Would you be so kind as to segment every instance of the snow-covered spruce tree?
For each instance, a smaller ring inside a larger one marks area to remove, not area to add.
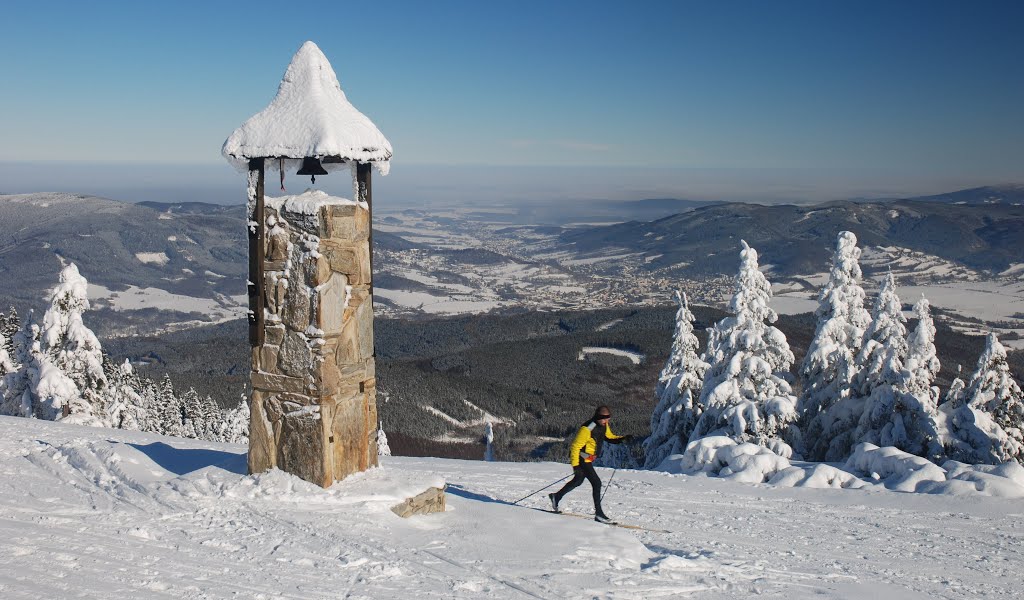
[[[902,313],[902,304],[896,292],[895,278],[890,270],[884,279],[875,302],[871,325],[865,337],[865,342],[859,355],[860,370],[858,383],[861,394],[867,398],[876,387],[898,382],[908,350],[907,340],[906,320]]]
[[[14,362],[15,369],[5,375],[4,380],[4,393],[0,408],[0,414],[11,416],[18,416],[27,417],[32,415],[32,392],[30,385],[29,366],[34,363],[33,348],[39,353],[39,336],[40,330],[34,318],[34,312],[30,310],[22,327],[13,337]]]
[[[49,420],[56,420],[66,415],[71,405],[81,402],[76,385],[62,371],[53,364],[42,348],[42,331],[34,317],[34,313],[30,311],[22,329],[15,336],[15,348],[18,365],[17,370],[7,375],[5,382],[7,388],[4,403],[0,410],[3,414],[15,416],[33,417]]]
[[[198,438],[212,441],[220,441],[220,433],[219,435],[220,424],[224,417],[224,413],[211,396],[207,395],[201,397],[200,406],[200,419],[203,424],[202,429],[202,435]]]
[[[963,403],[967,385],[965,381],[961,378],[962,370],[962,365],[957,365],[957,375],[951,383],[942,401],[942,405],[948,403],[953,407],[956,407]]]
[[[51,294],[51,304],[43,318],[42,348],[54,365],[73,381],[79,392],[65,409],[66,419],[85,424],[104,426],[112,426],[107,410],[106,386],[107,382],[103,369],[103,359],[100,344],[94,333],[83,324],[82,313],[89,308],[86,279],[82,277],[74,264],[70,264],[61,271],[58,284]]]
[[[181,400],[174,394],[173,385],[168,374],[165,373],[160,383],[156,388],[156,393],[154,405],[157,416],[157,432],[165,435],[182,437],[186,433],[183,426],[182,409]]]
[[[202,396],[192,387],[179,398],[181,409],[181,436],[211,441],[220,441],[219,425],[224,416],[211,396]]]
[[[1024,394],[1010,373],[1005,349],[994,333],[988,333],[986,347],[979,359],[977,370],[973,374],[965,394],[966,403],[974,408],[988,413],[994,421],[1016,445],[1016,451],[1011,452],[1013,458],[1024,464]]]
[[[391,450],[388,444],[387,437],[383,429],[383,425],[381,420],[377,434],[377,446],[378,456],[391,456]]]
[[[896,430],[888,433],[883,441],[882,430],[889,421],[889,417],[896,409],[897,398],[906,392],[906,377],[904,371],[908,350],[906,320],[902,312],[902,304],[896,292],[895,278],[890,271],[884,279],[875,304],[872,324],[867,334],[865,344],[860,354],[861,370],[859,380],[861,393],[864,399],[864,406],[849,441],[849,445],[840,448],[840,452],[830,452],[826,460],[840,460],[846,458],[856,443],[867,442],[880,446],[894,445],[893,441],[904,437],[904,432]],[[844,442],[848,439],[843,435],[835,441]]]
[[[13,337],[17,334],[21,327],[21,322],[15,307],[11,306],[8,312],[0,321],[0,333],[6,338],[6,349],[10,354],[14,354]]]
[[[989,334],[985,348],[960,402],[947,402],[942,405],[941,412],[949,426],[949,435],[945,442],[945,450],[950,459],[971,464],[998,464],[1012,460],[1024,463],[1024,444],[1021,440],[1021,390],[1009,373],[1005,351],[994,334]]]
[[[104,358],[104,371],[108,381],[107,394],[108,413],[113,427],[124,429],[146,431],[153,431],[152,427],[151,406],[146,404],[142,383],[127,359],[121,365]]]
[[[4,405],[4,401],[6,394],[6,379],[7,375],[16,371],[16,367],[11,359],[8,349],[8,341],[4,335],[0,332],[0,409]]]
[[[859,440],[858,431],[868,400],[876,387],[886,385],[898,385],[903,381],[903,363],[907,350],[905,319],[902,314],[900,301],[896,293],[895,279],[890,271],[884,280],[874,304],[871,323],[864,336],[864,341],[856,360],[858,370],[849,399],[829,410],[827,419],[819,419],[822,423],[821,431],[817,435],[816,449],[811,456],[816,459],[833,462],[846,460]]]
[[[219,441],[230,443],[248,443],[250,415],[249,404],[248,399],[243,395],[240,402],[235,408],[222,411],[222,415],[218,429],[218,433]]]
[[[679,307],[676,314],[676,321],[671,353],[660,374],[655,393],[658,401],[651,418],[651,434],[644,442],[645,461],[644,468],[655,469],[665,458],[673,454],[681,454],[685,449],[691,433],[704,409],[698,402],[704,376],[708,366],[698,354],[699,342],[693,327],[695,317],[690,309],[686,295],[677,290],[675,294]]]
[[[594,466],[617,469],[635,469],[640,466],[638,458],[634,453],[634,446],[624,441],[623,443],[615,444],[606,443],[602,447],[601,452],[598,457],[594,462]]]
[[[923,298],[913,306],[919,323],[909,337],[907,352],[901,376],[897,381],[881,383],[874,388],[866,403],[857,434],[858,442],[869,442],[879,446],[890,446],[938,462],[944,455],[938,425],[938,408],[939,390],[933,384],[940,367],[934,344],[935,328],[929,312],[929,302]],[[896,368],[898,349],[887,353],[888,361],[883,368],[883,372]]]
[[[805,455],[811,459],[824,460],[832,438],[832,424],[859,403],[853,388],[858,369],[856,358],[871,320],[870,314],[864,307],[865,293],[860,284],[862,276],[859,260],[861,252],[857,245],[856,235],[844,230],[838,236],[829,279],[819,294],[819,306],[816,311],[818,326],[800,370],[803,386],[798,407],[801,418]]]
[[[484,458],[485,461],[491,462],[495,461],[493,448],[494,434],[492,423],[488,421],[485,428],[484,439],[486,445],[485,449]]]
[[[180,436],[197,439],[205,439],[206,428],[205,413],[200,395],[192,387],[179,398],[181,409],[181,427]]]
[[[792,445],[799,445],[799,431],[797,427],[796,399],[785,377],[794,359],[785,336],[780,330],[768,324],[777,321],[777,315],[769,306],[771,287],[764,275],[758,270],[757,252],[742,241],[741,262],[730,307],[733,316],[721,320],[711,329],[704,359],[708,364],[699,401],[704,409],[690,437],[691,442],[713,434],[725,435],[739,442],[748,442],[763,446],[784,457],[793,456]]]

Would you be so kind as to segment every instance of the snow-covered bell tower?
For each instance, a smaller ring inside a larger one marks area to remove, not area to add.
[[[232,133],[221,150],[227,160],[248,174],[250,342],[252,346],[249,472],[258,473],[275,467],[326,487],[352,473],[377,465],[377,430],[372,299],[371,166],[386,175],[392,153],[391,145],[374,124],[348,101],[328,60],[315,44],[307,41],[293,57],[272,103]],[[285,171],[314,177],[338,170],[353,174],[353,199],[335,198],[313,188],[294,196],[264,197],[266,171],[279,171],[283,185]]]

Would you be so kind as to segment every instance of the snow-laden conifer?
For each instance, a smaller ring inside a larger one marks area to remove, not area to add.
[[[675,294],[679,307],[676,314],[675,329],[671,353],[660,374],[656,389],[657,404],[651,416],[651,434],[644,442],[645,468],[651,469],[657,467],[666,457],[685,451],[690,435],[704,409],[698,402],[704,376],[708,366],[698,354],[699,342],[693,327],[695,317],[690,309],[686,295],[677,290]]]
[[[953,433],[957,439],[970,445],[975,453],[987,458],[983,462],[1003,462],[1012,458],[1024,464],[1024,394],[1010,373],[1005,350],[995,334],[991,333],[987,336],[986,345],[966,390],[964,404],[956,409]],[[988,440],[983,439],[968,426],[972,423],[985,421],[976,414],[970,419],[965,408],[981,413],[992,421],[992,426],[987,427]],[[965,461],[961,456],[950,456],[956,459]]]
[[[0,386],[3,386],[3,380],[8,373],[13,373],[16,369],[8,351],[8,343],[6,337],[0,332]],[[0,387],[1,392],[4,387]]]
[[[249,400],[243,396],[236,408],[224,410],[218,428],[219,434],[219,440],[228,443],[248,443],[250,417]]]
[[[207,423],[205,419],[205,413],[202,403],[202,399],[199,394],[194,388],[189,388],[179,399],[181,410],[181,427],[180,436],[198,439],[208,439],[205,435]]]
[[[182,437],[186,433],[183,426],[182,409],[181,400],[175,395],[169,375],[165,374],[157,388],[154,405],[157,416],[158,432],[165,435]]]
[[[0,332],[6,340],[5,346],[9,354],[13,355],[14,351],[13,342],[13,337],[17,334],[21,327],[21,322],[15,307],[11,306],[7,314],[0,318]]]
[[[126,359],[123,363],[117,364],[108,360],[104,360],[104,369],[107,379],[108,412],[113,427],[125,429],[145,431],[155,431],[152,427],[151,406],[146,404],[144,395],[142,382],[131,366],[130,362]]]
[[[828,450],[832,423],[850,409],[849,403],[857,403],[853,388],[858,369],[856,357],[862,345],[865,333],[871,322],[871,316],[864,306],[865,293],[860,283],[862,276],[859,260],[862,251],[857,247],[857,238],[852,232],[842,231],[838,237],[828,282],[819,294],[819,306],[816,311],[818,321],[817,328],[800,370],[803,386],[798,406],[802,421],[803,440],[808,458],[823,459]]]
[[[882,441],[882,433],[896,404],[896,398],[906,391],[904,368],[908,350],[906,320],[902,312],[902,304],[896,292],[895,278],[890,270],[884,279],[874,306],[873,319],[859,357],[861,368],[859,378],[860,392],[864,400],[863,409],[848,429],[844,419],[826,456],[826,460],[841,460],[847,458],[855,445],[861,442],[868,442],[878,446],[895,445],[890,442],[896,439],[903,439],[906,433],[899,430],[886,430],[886,441]]]
[[[34,347],[38,350],[39,328],[34,317],[34,312],[30,310],[21,329],[14,334],[12,344],[14,356],[15,369],[5,375],[4,380],[4,393],[0,407],[0,414],[10,416],[18,416],[27,417],[32,415],[32,397],[28,372],[29,363],[35,360],[31,353]]]
[[[906,320],[902,312],[902,304],[896,292],[895,278],[890,270],[883,281],[874,306],[871,325],[865,337],[865,342],[860,354],[859,362],[862,366],[859,379],[860,393],[866,397],[870,395],[876,387],[898,383],[900,379],[908,349],[907,341]]]
[[[866,402],[875,388],[881,385],[895,385],[902,381],[903,361],[906,355],[906,330],[894,278],[890,272],[883,281],[873,307],[871,323],[864,335],[862,346],[856,357],[857,370],[850,395],[844,402],[833,405],[826,414],[819,416],[820,430],[815,430],[814,448],[810,457],[814,459],[832,462],[843,461],[847,459],[858,442],[857,431],[865,411]]]
[[[378,456],[391,456],[391,450],[388,443],[387,437],[383,429],[383,424],[381,420],[377,433],[377,450]]]
[[[957,375],[951,383],[942,401],[942,405],[948,403],[952,406],[956,407],[963,403],[967,385],[961,376],[962,372],[962,365],[957,365]]]
[[[594,462],[594,466],[617,469],[635,469],[639,467],[638,458],[634,455],[633,448],[630,444],[624,441],[616,444],[608,443],[603,444],[602,448],[598,457]]]
[[[492,423],[488,421],[485,428],[484,439],[486,445],[485,450],[484,461],[492,462],[495,460],[493,447],[494,437],[494,433]]]
[[[764,275],[759,271],[757,252],[742,241],[741,262],[730,307],[733,316],[721,320],[711,329],[704,359],[708,364],[699,401],[705,409],[690,437],[691,442],[712,434],[726,435],[739,442],[750,442],[766,447],[783,456],[792,456],[791,444],[799,442],[799,432],[796,427],[796,400],[785,377],[794,359],[785,336],[780,330],[768,324],[777,321],[777,315],[769,306],[771,287]]]
[[[100,344],[94,333],[83,324],[82,315],[89,307],[87,292],[87,282],[74,264],[70,264],[61,271],[58,284],[51,293],[51,303],[43,318],[42,346],[53,365],[75,384],[79,394],[70,399],[64,411],[70,420],[84,424],[111,426],[107,412],[105,391],[107,382],[103,369],[103,359]]]
[[[923,298],[913,306],[919,322],[909,337],[902,372],[894,373],[900,358],[901,347],[890,345],[883,354],[887,357],[880,374],[881,378],[868,398],[856,435],[858,443],[866,442],[882,447],[891,446],[912,454],[938,461],[943,454],[937,421],[939,390],[933,384],[940,367],[934,344],[935,328],[929,312],[929,302]]]

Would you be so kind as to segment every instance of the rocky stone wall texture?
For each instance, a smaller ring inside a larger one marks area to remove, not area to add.
[[[326,487],[346,476],[377,465],[377,425],[370,262],[369,255],[370,219],[366,206],[346,201],[316,205],[268,201],[266,209],[265,312],[265,344],[252,350],[252,385],[249,470],[253,474],[275,467]]]
[[[430,487],[425,491],[391,508],[392,512],[404,518],[419,514],[426,514],[444,512],[446,509],[444,489],[436,487]]]

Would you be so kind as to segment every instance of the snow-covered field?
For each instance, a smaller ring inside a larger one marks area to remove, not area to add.
[[[400,290],[393,290],[382,288],[374,288],[374,294],[390,301],[400,306],[418,308],[429,314],[466,314],[486,312],[500,306],[500,302],[492,300],[478,300],[470,295],[458,295],[438,296],[423,292]]]
[[[588,355],[595,354],[608,354],[625,358],[629,360],[634,364],[640,364],[643,360],[645,356],[641,353],[616,348],[602,347],[583,347],[578,356],[578,360],[585,360]]]
[[[172,331],[198,325],[205,325],[223,322],[244,317],[249,302],[246,295],[230,296],[215,294],[213,298],[198,297],[175,294],[159,288],[129,286],[124,291],[113,291],[101,285],[90,283],[88,287],[89,300],[100,306],[106,305],[116,311],[131,311],[151,309],[174,311],[188,313],[192,312],[204,315],[202,320],[168,323],[163,330]],[[223,277],[214,273],[207,271],[210,276]]]
[[[1017,499],[895,493],[878,488],[856,490],[792,488],[638,471],[600,471],[609,487],[604,509],[619,520],[667,532],[622,529],[531,509],[543,506],[543,492],[514,507],[511,502],[566,475],[568,466],[551,463],[492,463],[435,459],[387,458],[381,468],[356,476],[325,491],[278,472],[246,477],[243,447],[0,416],[0,598],[262,598],[746,598],[1008,598],[1021,596],[1020,573],[1024,571],[1024,505]],[[393,499],[441,477],[448,483],[448,512],[402,520],[386,509]],[[586,486],[566,497],[566,509],[587,513],[590,493]]]

